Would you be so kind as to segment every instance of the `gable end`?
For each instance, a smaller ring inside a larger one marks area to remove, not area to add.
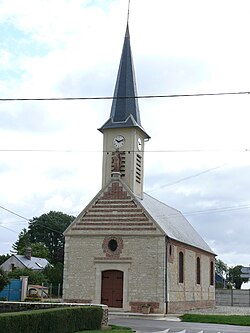
[[[134,234],[160,234],[156,226],[150,218],[145,213],[143,208],[138,204],[130,190],[125,187],[120,180],[113,180],[99,195],[87,209],[83,211],[72,226],[71,230],[71,234],[102,234]]]

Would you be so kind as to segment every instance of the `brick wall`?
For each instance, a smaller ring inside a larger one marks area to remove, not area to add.
[[[195,308],[215,307],[215,290],[214,286],[210,286],[210,262],[215,260],[214,259],[213,255],[200,250],[186,244],[180,243],[172,240],[168,245],[168,311],[172,313]],[[183,252],[184,262],[184,276],[183,283],[179,283],[179,262],[178,257],[180,251]],[[197,257],[200,257],[200,284],[197,283]],[[171,252],[169,249],[171,244]]]

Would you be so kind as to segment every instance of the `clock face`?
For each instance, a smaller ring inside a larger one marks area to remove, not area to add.
[[[137,143],[138,150],[141,150],[142,148],[142,142],[141,138],[138,138]]]
[[[113,144],[115,148],[119,148],[123,146],[125,143],[125,138],[121,135],[119,135],[115,137],[113,141]]]

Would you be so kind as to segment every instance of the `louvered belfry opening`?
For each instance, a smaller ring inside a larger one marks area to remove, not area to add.
[[[141,183],[142,179],[142,156],[139,154],[137,154],[136,157],[136,182]]]

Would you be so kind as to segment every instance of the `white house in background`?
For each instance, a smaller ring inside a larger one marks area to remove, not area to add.
[[[32,256],[31,249],[32,248],[27,248],[26,253],[25,255],[11,254],[13,255],[9,258],[0,266],[4,271],[9,272],[13,271],[16,269],[22,269],[26,268],[38,271],[40,271],[44,270],[46,266],[50,264],[47,259]]]

